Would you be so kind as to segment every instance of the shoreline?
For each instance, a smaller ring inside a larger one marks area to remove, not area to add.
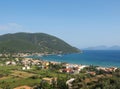
[[[61,63],[65,63],[71,65],[86,66],[89,66],[87,67],[91,66],[98,67],[111,68],[120,68],[120,67],[116,66],[104,66],[100,65],[88,64],[82,64],[72,63],[64,61],[65,62],[52,60],[41,59],[40,57],[38,58],[27,57],[30,58],[42,61],[47,62],[52,62],[60,64]]]
[[[75,64],[78,65],[85,65],[90,66],[90,65],[94,66],[105,67],[109,68],[110,67],[115,67],[120,68],[120,65],[118,63],[114,65],[113,66],[110,61],[110,63],[108,62],[108,65],[106,61],[109,61],[110,60],[106,60],[104,64],[104,61],[101,61],[102,59],[99,60],[102,62],[100,62],[94,61],[93,60],[93,59],[92,58],[90,62],[90,57],[89,60],[83,59],[78,60],[80,59],[75,59],[77,57],[74,58],[73,56],[73,60],[72,58],[69,58],[72,56],[68,57],[70,55],[76,56],[76,54],[77,54],[78,58],[79,56],[78,57],[79,54],[84,55],[83,53],[78,53],[65,54],[52,54],[38,53],[31,53],[33,54],[25,53],[26,54],[22,53],[17,53],[19,54],[14,54],[13,57],[19,57],[28,58],[37,59],[41,60],[42,58],[42,61],[56,62],[61,63]],[[94,62],[92,64],[92,60]],[[8,55],[6,54],[5,54],[6,56]],[[51,57],[52,55],[53,57],[54,58]],[[74,61],[73,62],[74,59],[76,60]],[[64,56],[66,57],[63,57]],[[47,58],[44,58],[45,57]],[[50,57],[52,58],[49,58]]]
[[[89,63],[74,63],[74,62],[68,62],[63,60],[61,61],[61,60],[59,60],[58,59],[56,60],[56,59],[52,59],[52,58],[49,59],[49,58],[48,59],[41,58],[45,56],[57,56],[57,57],[63,57],[61,56],[62,54],[49,54],[49,55],[42,55],[42,56],[37,56],[34,58],[34,56],[29,56],[29,58],[38,59],[40,60],[52,62],[50,61],[59,62],[60,63],[76,64],[76,65],[88,65],[88,66],[98,66],[98,67],[106,67],[106,68],[110,68],[110,67],[117,67],[117,68],[120,68],[120,66],[114,66],[114,65],[104,65],[104,64],[102,64],[101,65],[100,64],[98,65],[98,64],[90,63],[90,64]],[[66,54],[63,54],[63,55],[66,55]],[[67,55],[68,55],[68,54]]]

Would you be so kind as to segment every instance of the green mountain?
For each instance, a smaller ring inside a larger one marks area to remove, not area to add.
[[[13,53],[17,53],[22,52],[20,53],[25,53],[29,52],[30,53],[40,52],[44,53],[42,52],[46,53],[44,52],[53,53],[73,53],[78,52],[80,51],[76,48],[71,46],[62,40],[54,36],[49,35],[44,33],[17,33],[13,34],[9,34],[1,35],[0,38],[0,52],[3,53],[7,53],[11,52]]]

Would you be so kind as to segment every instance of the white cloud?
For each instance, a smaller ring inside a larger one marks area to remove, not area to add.
[[[15,23],[9,23],[5,24],[0,24],[0,34],[12,33],[21,32],[30,32],[30,30],[29,30],[22,25]]]
[[[23,26],[16,23],[9,23],[1,25],[0,26],[0,31],[11,31],[22,30],[23,28]]]

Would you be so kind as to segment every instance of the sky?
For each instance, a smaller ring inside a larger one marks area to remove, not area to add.
[[[50,34],[60,38],[73,46],[80,48],[84,48],[94,46],[105,45],[107,46],[120,45],[120,0],[0,0],[0,35],[8,33],[25,32],[29,32],[33,33],[40,32]]]

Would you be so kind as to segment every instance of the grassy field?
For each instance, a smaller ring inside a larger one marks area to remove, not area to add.
[[[28,85],[33,86],[35,84],[40,83],[41,78],[40,80],[39,78],[37,79],[33,79],[30,77],[35,76],[36,76],[36,74],[27,72],[21,70],[21,66],[0,66],[0,86],[1,88],[5,88],[7,86],[11,88],[11,89],[17,86],[24,85]]]
[[[33,86],[39,84],[40,84],[41,79],[45,77],[57,77],[59,76],[60,78],[64,78],[68,75],[61,73],[59,73],[53,70],[42,69],[42,70],[35,69],[35,67],[32,68],[32,69],[25,71],[21,70],[21,66],[0,66],[0,87],[4,89],[6,89],[7,86],[9,89],[12,89],[16,87],[24,85]]]

